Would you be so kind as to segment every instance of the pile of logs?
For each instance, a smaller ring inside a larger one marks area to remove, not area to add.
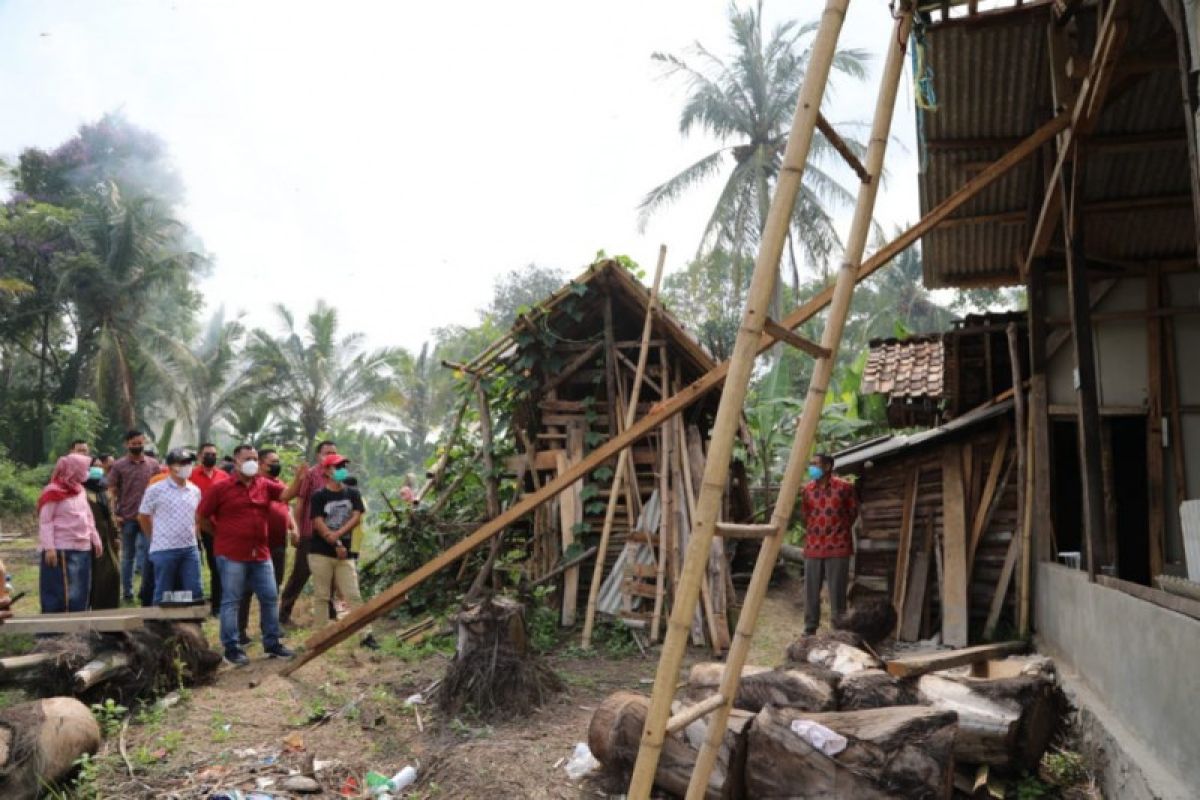
[[[717,798],[950,798],[955,781],[981,765],[1004,772],[1018,773],[1035,768],[1057,728],[1063,709],[1051,661],[1037,657],[988,658],[1016,648],[1014,644],[972,648],[895,659],[885,663],[844,633],[801,638],[788,649],[788,662],[778,669],[746,666],[706,797]],[[648,702],[643,695],[619,691],[599,705],[589,725],[589,746],[614,784],[626,780],[636,758]],[[655,783],[665,792],[683,796],[707,729],[705,716],[667,735]],[[724,664],[704,663],[693,666],[673,711],[674,715],[716,694]]]

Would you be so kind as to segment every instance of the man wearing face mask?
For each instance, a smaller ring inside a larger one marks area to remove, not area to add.
[[[230,475],[218,467],[217,447],[209,441],[201,444],[198,450],[199,464],[192,474],[191,480],[200,491],[202,499],[214,485],[230,479]],[[201,539],[211,580],[210,590],[211,614],[215,617],[219,615],[222,596],[220,573],[216,565],[212,533],[202,532]]]
[[[820,599],[822,582],[828,586],[832,619],[836,620],[845,612],[850,557],[853,553],[852,527],[858,515],[859,506],[854,484],[833,475],[834,459],[826,453],[818,453],[813,458],[808,469],[811,480],[802,490],[801,511],[805,529],[805,635],[816,634],[820,620]]]
[[[244,444],[234,450],[236,470],[234,479],[214,485],[201,501],[198,514],[202,528],[213,532],[216,560],[221,576],[223,596],[220,611],[220,636],[226,660],[238,667],[250,663],[239,642],[237,615],[243,594],[249,592],[258,597],[264,650],[269,657],[290,658],[295,654],[282,643],[278,618],[277,593],[268,544],[268,521],[271,502],[280,500],[285,491],[283,485],[259,474],[258,454],[254,447]],[[298,490],[298,475],[286,490]]]
[[[283,582],[286,559],[286,551],[289,540],[294,547],[297,541],[298,533],[288,505],[279,501],[272,501],[268,514],[268,545],[277,591]],[[259,452],[260,472],[265,471],[267,479],[284,486],[279,479],[282,472],[282,464],[279,454],[275,449],[265,448]],[[249,643],[248,627],[251,598],[250,594],[244,593],[239,608],[238,624],[240,644],[244,645]]]
[[[326,475],[322,466],[324,459],[337,454],[336,442],[327,440],[319,443],[316,448],[317,460],[311,468],[305,463],[300,466],[298,476],[302,479],[294,492],[291,487],[284,493],[283,502],[290,502],[293,498],[297,499],[294,516],[299,530],[299,541],[295,545],[295,557],[292,570],[283,591],[280,612],[281,624],[289,624],[293,608],[310,576],[308,554],[313,535],[313,525],[311,513],[311,504],[313,496],[325,487]],[[326,619],[335,619],[334,605],[330,603],[326,617],[314,620],[322,625]]]
[[[193,599],[199,600],[203,597],[197,541],[196,514],[201,498],[200,490],[188,480],[192,475],[195,456],[191,451],[176,447],[167,454],[168,477],[148,487],[139,508],[139,524],[150,541],[148,557],[153,566],[154,580],[153,604],[162,603],[164,592],[189,591]]]
[[[145,575],[148,540],[141,531],[138,521],[138,510],[149,481],[160,469],[159,462],[145,454],[145,436],[140,430],[130,430],[124,435],[127,454],[114,463],[108,475],[109,492],[113,499],[117,520],[121,527],[122,550],[121,576],[124,601],[133,601],[133,577],[135,573]]]
[[[337,455],[327,455],[322,463],[322,471],[325,476],[325,487],[313,496],[311,506],[313,533],[308,558],[314,586],[313,605],[315,619],[320,619],[322,613],[329,605],[331,587],[335,587],[353,610],[361,605],[356,568],[357,554],[354,550],[353,534],[366,510],[361,495],[357,488],[345,484],[350,479],[347,459]],[[362,646],[374,649],[379,646],[368,627],[361,641]]]
[[[121,583],[119,558],[120,546],[120,529],[114,517],[108,495],[102,458],[92,458],[88,478],[83,485],[103,549],[101,555],[93,557],[90,606],[93,610],[118,608],[120,604]]]

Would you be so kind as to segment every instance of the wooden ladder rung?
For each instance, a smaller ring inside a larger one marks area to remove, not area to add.
[[[716,534],[727,539],[761,539],[776,535],[778,529],[774,526],[769,524],[739,524],[724,522],[716,522]]]
[[[621,589],[621,593],[625,595],[652,599],[656,598],[657,594],[656,587],[651,584],[646,584],[639,581],[627,580],[622,583]]]
[[[628,543],[647,544],[657,546],[658,542],[658,537],[657,535],[635,530],[629,534],[626,540]]]
[[[725,699],[721,694],[717,693],[687,708],[672,716],[667,722],[666,729],[668,733],[673,733],[685,727],[694,721],[710,713],[725,704]]]
[[[764,329],[778,340],[786,343],[816,358],[827,358],[831,355],[830,350],[799,335],[768,317],[764,324]]]

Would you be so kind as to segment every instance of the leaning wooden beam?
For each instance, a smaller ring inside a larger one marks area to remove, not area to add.
[[[856,174],[862,183],[868,183],[871,179],[870,174],[854,152],[822,114],[818,113],[817,120],[817,127],[836,151]]]
[[[588,598],[581,641],[582,649],[590,649],[598,598],[602,582],[605,560],[604,555],[607,551],[622,487],[622,482],[628,473],[630,485],[636,489],[636,475],[630,457],[630,449],[626,447],[620,451],[610,490],[598,547],[600,555],[596,558]],[[637,408],[649,353],[649,342],[652,334],[655,310],[666,256],[666,245],[661,245],[659,255],[645,316],[637,365],[624,418],[624,429],[630,428],[636,419]]]
[[[912,4],[900,2],[888,44],[870,134],[866,163],[871,180],[860,185],[821,345],[830,355],[816,359],[770,524],[782,532],[788,526],[800,488],[807,480],[807,468],[858,276],[871,226],[913,17]],[[729,717],[783,538],[781,534],[763,539],[728,654],[719,694],[728,701],[714,712],[689,785],[687,800],[702,800],[723,742],[716,729],[723,729]],[[703,569],[720,505],[735,430],[721,431],[719,410],[717,427],[712,434],[707,467],[702,486],[699,519],[690,544],[684,571],[693,579],[695,568]],[[642,750],[645,754],[657,731],[652,727],[659,702],[669,704],[673,682],[683,654],[681,649],[669,649],[669,636],[660,662]],[[732,373],[722,397],[721,410],[726,410],[726,401],[736,399],[733,421],[740,417],[748,374],[734,387]],[[770,269],[768,283],[774,279],[779,255],[768,251],[766,235],[756,270]],[[796,194],[786,195],[782,175],[771,209],[773,215],[783,199],[789,213]],[[743,326],[761,324],[760,309],[749,303]],[[677,600],[686,614],[695,604],[695,593],[689,591]],[[763,254],[776,257],[764,263]]]
[[[915,524],[916,510],[921,470],[918,464],[907,476],[904,490],[902,510],[900,537],[893,587],[893,603],[897,616],[896,634],[898,635],[904,610],[912,540]]]
[[[826,349],[768,318],[764,324],[764,329],[781,341],[815,358],[828,357],[829,353]]]
[[[994,507],[992,500],[997,496],[997,490],[1003,493],[1004,487],[999,481],[1008,455],[1008,446],[1012,428],[1006,424],[997,436],[986,480],[974,516],[968,550],[968,570],[973,567],[975,555],[979,544],[991,520]]]
[[[894,676],[902,678],[911,677],[964,665],[972,664],[1026,651],[1028,644],[1023,641],[1009,641],[998,643],[981,645],[953,650],[911,655],[890,660],[886,662],[887,671]]]
[[[281,674],[289,674],[338,643],[352,636],[376,618],[400,605],[411,590],[544,503],[552,499],[577,480],[603,464],[631,443],[646,436],[664,421],[688,408],[719,386],[729,374],[730,362],[726,360],[659,404],[625,431],[594,449],[583,460],[530,494],[504,512],[345,617],[315,632],[306,643],[307,651],[283,667]],[[951,214],[973,199],[1034,153],[1068,125],[1070,114],[1064,112],[1048,122],[933,209],[923,218],[876,252],[858,267],[856,280],[860,282],[885,266]],[[790,330],[811,319],[833,301],[834,287],[827,287],[791,312],[781,323]],[[778,340],[765,331],[758,341],[757,354],[765,352]]]

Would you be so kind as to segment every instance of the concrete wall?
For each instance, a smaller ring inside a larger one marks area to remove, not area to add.
[[[1163,783],[1196,787],[1200,793],[1200,704],[1200,622],[1111,588],[1088,582],[1086,573],[1050,563],[1038,563],[1035,587],[1035,617],[1038,647],[1083,681],[1170,774]]]

